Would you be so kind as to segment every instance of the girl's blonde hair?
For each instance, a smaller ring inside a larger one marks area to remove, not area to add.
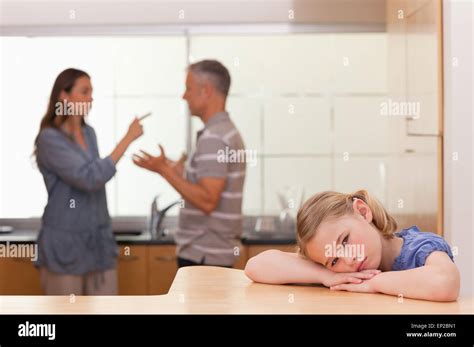
[[[325,220],[329,218],[337,218],[347,214],[354,214],[353,203],[354,199],[359,199],[365,202],[369,207],[372,213],[373,218],[372,223],[386,239],[392,238],[397,228],[397,224],[394,218],[390,216],[383,206],[377,199],[373,197],[365,190],[359,190],[351,194],[347,194],[331,191],[322,192],[314,195],[305,202],[298,211],[297,218],[297,240],[299,253],[306,257],[306,246],[308,241],[314,236],[319,225]]]

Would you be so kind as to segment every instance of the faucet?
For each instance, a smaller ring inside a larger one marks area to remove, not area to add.
[[[292,213],[291,209],[287,208],[282,211],[281,212],[279,216],[280,224],[280,228],[282,232],[288,232],[295,233],[296,231],[296,224],[295,219]]]
[[[300,186],[294,186],[290,187],[285,187],[284,191],[280,191],[277,193],[281,206],[282,210],[279,215],[280,227],[281,231],[287,232],[296,233],[296,211],[304,202],[304,188]],[[293,206],[289,206],[290,196],[293,202]]]
[[[158,202],[157,202],[159,195],[158,195],[153,198],[151,209],[151,214],[149,230],[152,238],[156,238],[157,236],[161,236],[163,235],[158,235],[160,231],[161,225],[166,214],[169,209],[181,202],[181,200],[178,200],[170,204],[160,211],[158,208]]]

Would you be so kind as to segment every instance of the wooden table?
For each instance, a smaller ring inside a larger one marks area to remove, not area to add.
[[[107,314],[114,313],[139,314],[184,313],[203,314],[211,313],[226,314],[245,313],[336,314],[356,313],[407,314],[474,314],[474,301],[472,297],[463,297],[452,303],[443,303],[406,299],[386,295],[339,292],[334,292],[320,286],[274,285],[255,284],[247,278],[242,270],[213,267],[187,267],[179,270],[168,295],[154,296],[0,296],[0,314],[74,314],[79,313],[94,314],[98,313]]]

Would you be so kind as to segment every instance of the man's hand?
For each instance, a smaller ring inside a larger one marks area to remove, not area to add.
[[[159,156],[153,156],[142,150],[140,150],[142,156],[135,154],[133,156],[133,162],[138,166],[157,173],[163,175],[166,171],[173,170],[172,163],[166,156],[165,152],[162,146],[160,144],[159,146],[161,153]]]
[[[182,198],[207,214],[213,213],[220,201],[221,195],[225,188],[226,181],[226,177],[203,177],[196,183],[192,183],[186,180],[182,175],[184,166],[185,156],[176,162],[171,161],[166,156],[163,148],[160,144],[161,155],[155,157],[141,150],[142,155],[133,155],[133,161],[136,165],[159,174],[164,178],[175,188],[177,192],[181,194]]]
[[[184,153],[183,153],[178,161],[176,161],[168,160],[168,163],[180,177],[183,177],[184,169],[185,165],[184,164],[187,159],[187,155]]]
[[[329,287],[333,290],[345,290],[344,287],[339,287],[345,285],[349,286],[353,285],[355,286],[363,284],[366,281],[372,279],[376,275],[380,273],[380,270],[364,270],[360,272],[346,273],[338,273],[334,272],[328,277],[324,280],[322,284],[327,287]]]

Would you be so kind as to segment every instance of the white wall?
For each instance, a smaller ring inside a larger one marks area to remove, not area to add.
[[[461,272],[462,294],[466,295],[474,293],[473,279],[474,267],[474,227],[473,218],[474,212],[473,195],[474,197],[473,170],[474,155],[473,144],[474,123],[473,119],[474,71],[473,67],[474,19],[474,4],[470,1],[448,1],[444,0],[444,36],[445,48],[444,52],[445,104],[445,142],[444,146],[445,160],[444,166],[445,170],[444,186],[445,190],[445,236],[452,246],[458,248],[456,262]]]

